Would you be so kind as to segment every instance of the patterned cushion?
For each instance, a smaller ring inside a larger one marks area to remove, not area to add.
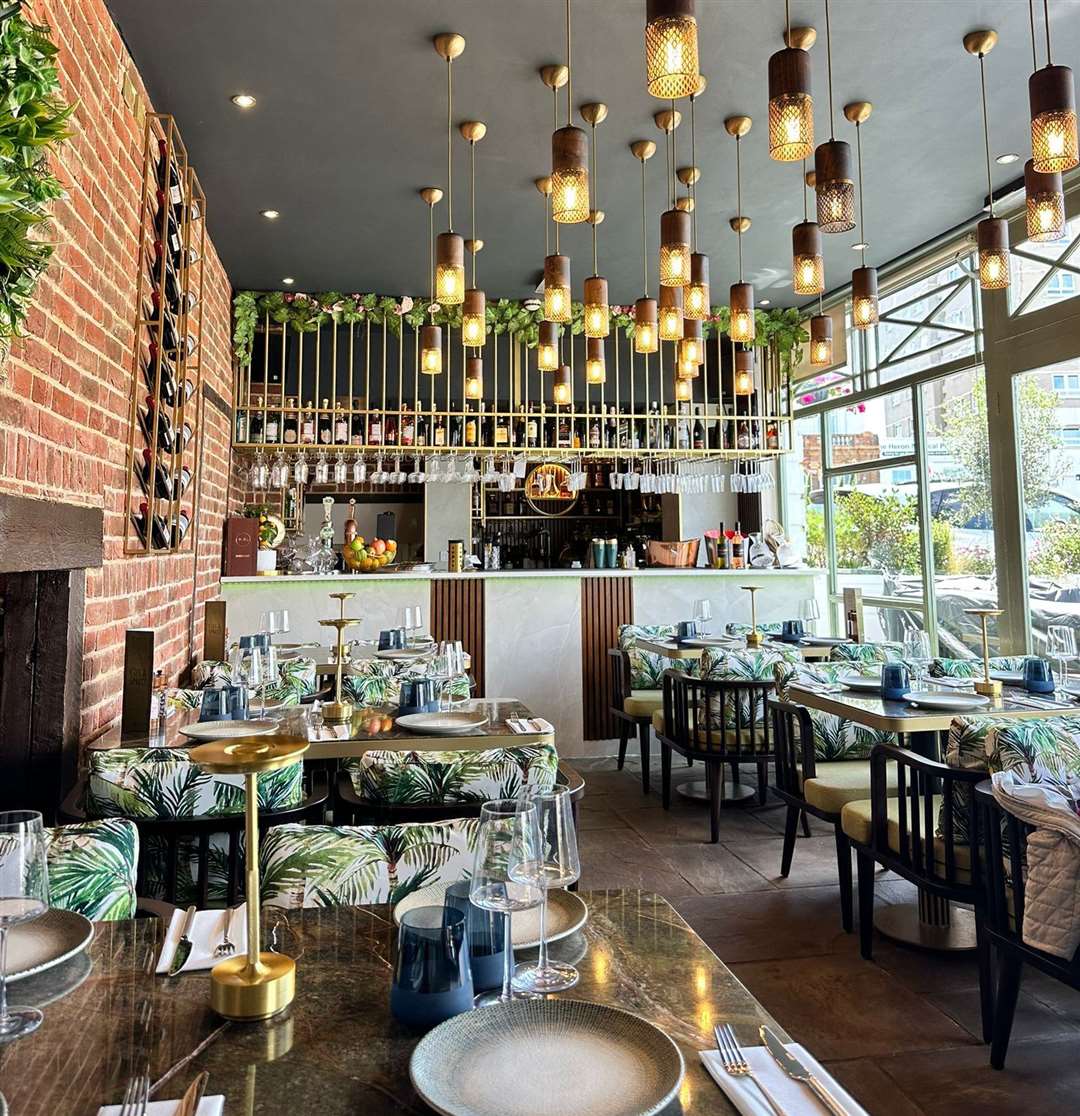
[[[137,829],[131,822],[116,818],[77,823],[46,830],[47,864],[51,905],[79,913],[94,921],[110,921],[134,917],[136,906],[136,882],[139,844]]]
[[[395,751],[369,751],[360,757],[343,762],[357,796],[371,802],[411,806],[424,806],[480,802],[517,797],[526,785],[549,789],[555,784],[559,756],[552,744],[541,745],[479,751],[415,752]]]
[[[438,823],[411,823],[382,827],[361,826],[283,825],[269,828],[261,844],[261,882],[263,903],[286,908],[315,907],[396,902],[406,895],[437,882],[452,882],[467,876],[472,870],[473,849],[479,824],[477,819],[459,819]]]
[[[782,663],[797,663],[801,658],[796,650],[788,648],[770,648],[766,650],[730,650],[710,647],[705,649],[700,662],[700,674],[703,679],[727,681],[774,680],[776,665]],[[729,699],[722,704],[726,712],[722,715],[730,729],[736,727],[737,720],[747,726],[751,720],[759,722],[764,720],[767,693],[763,692],[746,692],[739,695],[739,715],[737,719],[735,704]],[[709,696],[710,724],[720,728],[722,699],[719,694]]]
[[[301,698],[315,692],[316,686],[316,664],[312,658],[298,657],[283,661],[280,665],[280,677],[279,682],[265,688],[265,700],[268,705],[297,705]],[[240,683],[234,670],[228,663],[212,660],[204,660],[194,666],[192,673],[194,687],[170,690],[167,701],[170,708],[178,709],[197,708],[201,706],[202,694],[205,689],[220,688]],[[261,690],[257,700],[261,700]]]
[[[981,678],[983,674],[982,658],[933,658],[930,663],[927,673],[932,677],[971,678]],[[990,669],[1013,671],[1022,671],[1028,656],[999,656],[989,658]]]
[[[829,660],[835,662],[847,662],[876,663],[888,661],[900,661],[902,657],[902,645],[894,642],[837,644],[830,650]]]
[[[618,647],[627,653],[630,667],[630,685],[632,690],[661,690],[663,685],[662,677],[665,670],[674,669],[694,674],[696,665],[692,660],[671,659],[639,648],[636,641],[640,639],[663,640],[673,638],[677,630],[675,625],[620,625],[618,635]]]
[[[874,745],[880,743],[896,745],[897,739],[894,733],[874,729],[821,710],[810,708],[809,713],[813,728],[815,758],[824,761],[864,759],[868,757]],[[789,701],[788,688],[795,682],[805,682],[810,685],[835,684],[840,678],[853,672],[872,674],[872,664],[858,663],[781,662],[774,666],[778,698]]]
[[[745,636],[753,630],[750,624],[738,622],[727,622],[726,627],[726,634],[734,636]],[[783,621],[761,623],[757,625],[757,631],[769,635],[779,635],[782,631]]]
[[[1049,785],[1070,800],[1080,800],[1080,715],[1001,722],[995,725],[987,737],[986,745],[990,772],[1013,771],[1026,782]]]
[[[357,663],[350,674],[343,676],[343,690],[351,701],[363,706],[397,705],[400,700],[401,679],[427,677],[431,672],[434,656],[426,656],[406,663],[375,659],[365,659]],[[450,690],[452,697],[464,699],[469,697],[470,685],[468,674],[456,676],[451,682]]]

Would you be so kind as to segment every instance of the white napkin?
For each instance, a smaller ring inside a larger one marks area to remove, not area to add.
[[[756,1077],[788,1116],[829,1116],[828,1112],[809,1088],[785,1074],[764,1045],[744,1046],[742,1050],[744,1057]],[[728,1098],[743,1116],[774,1116],[773,1111],[749,1076],[733,1077],[724,1070],[721,1057],[715,1049],[698,1052],[707,1070]],[[865,1109],[856,1102],[801,1045],[792,1043],[786,1048],[803,1063],[851,1116],[869,1116]]]
[[[549,722],[541,718],[531,718],[532,725],[528,721],[513,719],[506,721],[514,734],[534,734],[538,732],[542,734],[554,734],[554,726]]]
[[[219,909],[196,911],[190,935],[192,948],[188,958],[180,971],[184,972],[210,969],[226,957],[213,958],[214,949],[221,943],[225,926],[225,915],[230,915],[230,940],[236,948],[231,957],[243,955],[247,949],[246,922],[246,904],[241,904],[238,908],[228,911]],[[187,908],[174,910],[156,970],[159,975],[167,972],[180,939],[181,927]]]
[[[957,678],[947,676],[943,677],[928,677],[923,680],[921,689],[950,688],[960,690],[973,690],[974,678]]]
[[[203,1096],[196,1110],[196,1116],[223,1116],[225,1096],[221,1095]],[[179,1111],[181,1100],[168,1100],[166,1101],[150,1101],[145,1111],[146,1116],[174,1116]],[[99,1108],[97,1116],[119,1116],[122,1105],[110,1105]]]
[[[346,724],[338,725],[328,725],[324,724],[319,726],[309,726],[308,731],[308,737],[311,742],[322,741],[342,740],[348,737],[350,726]]]

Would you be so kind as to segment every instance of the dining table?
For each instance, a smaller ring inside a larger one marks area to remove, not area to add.
[[[636,641],[636,646],[642,650],[668,658],[683,661],[695,661],[701,658],[707,647],[671,639],[662,639],[639,637]],[[804,661],[815,661],[828,659],[834,644],[792,643],[766,638],[759,649],[768,650],[789,649],[794,647]],[[711,645],[718,649],[730,648],[743,651],[748,649],[745,639],[735,638]]]
[[[16,1001],[41,1006],[45,1021],[34,1035],[0,1047],[0,1091],[16,1116],[96,1116],[100,1106],[119,1103],[132,1076],[149,1073],[153,1099],[177,1099],[200,1072],[207,1071],[206,1097],[223,1095],[225,1116],[384,1116],[430,1112],[410,1082],[409,1059],[422,1033],[393,1020],[389,1006],[396,932],[389,905],[263,911],[264,941],[297,961],[296,998],[283,1013],[260,1023],[227,1022],[211,1011],[209,973],[192,971],[173,978],[153,974],[165,932],[157,917],[98,923],[86,953],[12,987]],[[730,1023],[744,1048],[760,1044],[758,1026],[769,1025],[785,1043],[783,1029],[663,897],[638,889],[579,891],[590,912],[584,929],[551,946],[552,957],[569,959],[580,971],[580,984],[558,997],[614,1006],[645,1018],[670,1037],[682,1053],[686,1069],[677,1096],[663,1109],[663,1116],[725,1116],[736,1111],[702,1065],[697,1052],[714,1046],[713,1025]]]

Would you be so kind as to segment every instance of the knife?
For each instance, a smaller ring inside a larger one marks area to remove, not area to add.
[[[814,1075],[793,1055],[789,1051],[776,1034],[763,1024],[759,1029],[759,1034],[774,1059],[783,1071],[794,1079],[806,1085],[834,1116],[849,1116],[846,1110],[828,1091]]]
[[[180,938],[168,970],[168,976],[176,976],[189,958],[192,948],[192,943],[190,935],[197,908],[192,904],[186,911],[181,927]]]

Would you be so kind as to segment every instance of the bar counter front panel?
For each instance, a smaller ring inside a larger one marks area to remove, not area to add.
[[[820,570],[714,570],[686,569],[516,571],[416,574],[407,572],[365,575],[223,577],[220,594],[227,604],[227,622],[231,638],[259,629],[261,613],[271,608],[289,609],[291,630],[282,642],[329,642],[318,619],[337,615],[337,602],[327,596],[336,591],[355,592],[346,613],[362,620],[348,635],[370,640],[382,629],[400,625],[403,608],[420,604],[431,617],[433,580],[464,579],[483,581],[483,648],[485,696],[517,698],[554,724],[559,752],[566,757],[608,754],[613,749],[609,740],[585,740],[584,691],[597,657],[592,653],[584,667],[582,578],[629,578],[632,582],[632,622],[640,624],[663,624],[693,618],[695,601],[708,598],[712,606],[714,632],[730,621],[750,623],[749,595],[740,587],[754,584],[766,590],[758,595],[759,622],[798,617],[800,601],[815,595],[825,616],[825,572]]]

